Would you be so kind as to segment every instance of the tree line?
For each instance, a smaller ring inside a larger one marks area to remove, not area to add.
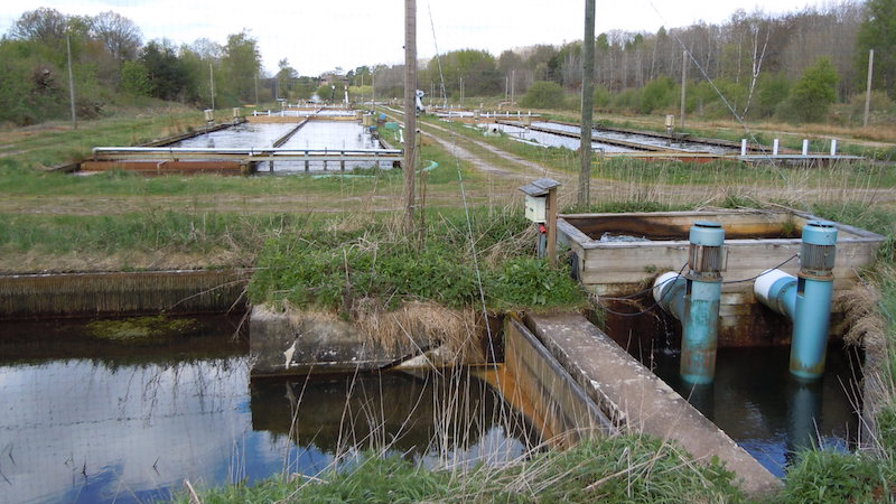
[[[687,74],[687,113],[707,117],[780,118],[813,121],[831,119],[850,122],[863,106],[869,48],[875,50],[873,109],[892,112],[896,91],[896,0],[850,0],[777,16],[739,10],[722,24],[701,23],[649,33],[612,30],[595,38],[595,106],[601,111],[647,113],[677,110],[683,69]],[[92,16],[70,16],[46,7],[24,13],[0,41],[0,123],[28,124],[66,116],[68,110],[67,51],[70,46],[77,92],[76,108],[80,117],[98,116],[107,106],[145,96],[202,107],[226,107],[277,99],[302,100],[316,93],[323,99],[341,100],[346,84],[353,99],[396,98],[403,94],[403,65],[361,66],[333,79],[299,75],[286,58],[279,61],[277,74],[265,76],[257,42],[248,30],[229,35],[223,44],[203,38],[180,46],[167,39],[144,42],[140,28],[132,21],[112,11]],[[583,43],[579,40],[559,46],[543,45],[504,51],[498,56],[476,49],[456,50],[419,63],[418,87],[428,93],[430,101],[456,103],[474,97],[496,97],[530,107],[577,108],[580,101],[574,95],[581,89]],[[832,117],[827,108],[835,101],[845,105],[836,110],[845,117]]]
[[[869,49],[876,49],[873,89],[874,109],[892,112],[896,91],[896,0],[845,1],[777,16],[739,10],[722,24],[702,23],[650,33],[615,30],[597,35],[595,42],[595,103],[598,110],[643,113],[678,110],[683,65],[687,76],[687,113],[711,117],[769,118],[774,116],[796,120],[821,120],[828,117],[828,106],[836,102],[854,105],[840,108],[849,117],[832,118],[849,122],[863,108]],[[542,45],[503,51],[497,58],[487,52],[471,49],[451,52],[420,64],[419,85],[434,101],[501,95],[531,107],[579,107],[579,101],[573,94],[582,88],[582,40],[558,46]],[[376,67],[376,93],[380,96],[401,96],[401,66]]]
[[[223,107],[270,99],[276,91],[275,78],[264,79],[260,84],[261,58],[256,41],[247,30],[228,36],[224,45],[204,38],[189,44],[178,45],[167,39],[152,40],[144,44],[141,29],[131,20],[111,11],[92,16],[71,16],[46,7],[23,13],[0,42],[0,121],[23,125],[67,116],[69,103],[67,71],[70,51],[76,94],[76,108],[79,118],[95,117],[110,105],[132,102],[134,98],[147,97],[179,102],[199,107]]]

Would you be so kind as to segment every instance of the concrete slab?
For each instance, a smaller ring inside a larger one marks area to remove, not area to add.
[[[737,474],[741,487],[749,494],[755,496],[773,493],[782,487],[782,483],[729,437],[672,389],[580,314],[529,315],[527,323],[536,335],[586,392],[620,428],[650,434],[665,440],[675,440],[698,460],[706,462],[716,457]]]
[[[256,376],[297,375],[312,373],[367,371],[380,369],[404,360],[422,352],[421,347],[410,342],[387,349],[371,342],[352,324],[336,320],[319,320],[309,316],[304,318],[301,313],[287,314],[273,311],[264,306],[256,306],[252,309],[250,321],[250,353],[252,360],[251,375]]]

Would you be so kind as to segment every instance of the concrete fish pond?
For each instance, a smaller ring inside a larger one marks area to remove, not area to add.
[[[0,431],[14,433],[11,454],[25,469],[0,467],[24,500],[67,501],[80,494],[108,502],[127,488],[136,500],[163,496],[185,476],[212,484],[268,476],[284,469],[310,475],[341,457],[376,442],[422,461],[510,460],[535,445],[561,449],[588,438],[638,431],[680,444],[699,460],[722,460],[750,496],[775,492],[796,448],[814,445],[851,451],[868,432],[858,416],[871,399],[864,393],[862,363],[881,358],[853,347],[845,352],[839,339],[851,322],[839,303],[857,281],[857,270],[873,261],[882,236],[796,212],[716,211],[559,216],[559,242],[569,248],[578,279],[596,295],[591,318],[575,313],[499,313],[408,300],[393,310],[355,310],[351,323],[335,313],[260,305],[241,311],[247,272],[216,273],[220,279],[184,272],[117,274],[100,278],[25,276],[0,278],[0,295],[15,302],[1,304],[0,324],[0,400],[22,405]],[[166,322],[201,310],[236,313],[226,323]],[[46,436],[55,440],[36,458],[20,454]],[[116,309],[141,318],[92,322],[98,313],[113,314]],[[60,316],[85,319],[70,326],[32,320]],[[60,425],[74,430],[75,445],[56,434]],[[54,484],[41,486],[30,474],[49,473]],[[102,429],[108,441],[80,446]],[[50,397],[49,401],[27,407],[26,397]],[[148,446],[138,456],[122,446]],[[449,427],[451,444],[439,439]],[[78,298],[66,310],[65,297]]]
[[[172,318],[193,331],[140,342],[96,335],[96,322],[115,324],[122,321],[25,321],[0,323],[0,446],[3,502],[94,503],[135,503],[169,499],[173,493],[182,491],[184,478],[201,488],[236,482],[252,482],[279,474],[315,474],[342,461],[350,462],[361,450],[372,449],[404,455],[426,464],[497,463],[512,460],[540,442],[538,434],[484,381],[465,371],[304,376],[288,380],[250,380],[250,361],[245,333],[233,339],[241,317]]]
[[[776,268],[794,275],[799,269],[800,235],[807,223],[817,217],[797,212],[717,210],[713,211],[611,214],[561,215],[558,221],[559,241],[570,248],[574,272],[586,288],[607,299],[607,305],[616,311],[635,312],[643,307],[632,293],[640,291],[649,297],[649,291],[644,291],[661,273],[682,270],[688,262],[689,246],[688,231],[697,220],[717,221],[724,229],[727,258],[719,304],[719,340],[721,346],[750,346],[787,343],[789,336],[778,331],[782,320],[756,301],[752,279],[767,270]],[[885,237],[858,228],[835,223],[838,233],[833,273],[835,322],[842,309],[836,299],[854,286],[860,269],[874,262],[877,251]],[[652,325],[635,332],[649,334],[657,332]],[[835,324],[831,327],[835,334],[842,333],[843,327]],[[623,301],[612,299],[621,296],[631,296]],[[644,323],[652,324],[651,317],[644,317]]]

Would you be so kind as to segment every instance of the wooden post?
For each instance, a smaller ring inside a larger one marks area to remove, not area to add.
[[[416,57],[416,0],[405,0],[405,64],[404,87],[404,111],[405,125],[404,160],[403,164],[405,184],[405,214],[404,223],[405,231],[409,234],[413,233],[414,229],[415,191],[416,127],[416,84],[417,80]]]
[[[210,87],[211,105],[211,109],[214,110],[215,108],[215,92],[214,75],[212,63],[210,61],[209,65],[210,75]]]
[[[683,54],[681,84],[680,111],[679,129],[683,129],[685,124],[686,91],[687,65],[688,53],[684,49]]]
[[[558,195],[557,188],[554,187],[548,190],[547,203],[547,246],[546,251],[550,266],[557,267],[557,234],[558,204]]]
[[[581,161],[577,203],[585,212],[590,203],[590,188],[592,153],[591,145],[593,122],[593,110],[594,86],[593,82],[594,64],[595,0],[585,0],[585,16],[583,62],[583,77],[581,103],[582,111],[580,138],[580,163]]]
[[[869,52],[868,69],[867,78],[866,95],[864,111],[863,127],[867,127],[869,121],[871,92],[872,84],[873,70],[874,50],[870,48]]]
[[[75,92],[73,74],[73,65],[71,53],[70,37],[66,36],[68,66],[68,74],[70,93],[70,102],[71,114],[73,129],[77,129],[77,120],[75,98]]]

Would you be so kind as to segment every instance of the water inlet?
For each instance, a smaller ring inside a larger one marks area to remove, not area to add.
[[[714,380],[719,321],[719,309],[722,282],[721,271],[725,270],[724,231],[720,223],[709,221],[698,221],[690,228],[689,241],[688,273],[682,276],[674,272],[668,272],[659,276],[654,284],[653,295],[658,305],[682,322],[682,346],[680,372],[682,379],[691,384],[709,384]]]
[[[793,321],[793,328],[790,361],[790,373],[799,378],[813,380],[822,376],[824,370],[833,291],[833,271],[836,250],[837,230],[833,223],[815,220],[808,222],[803,229],[800,259],[801,268],[797,278],[779,270],[770,270],[762,274],[754,283],[754,293],[760,302],[779,314],[787,316]]]

